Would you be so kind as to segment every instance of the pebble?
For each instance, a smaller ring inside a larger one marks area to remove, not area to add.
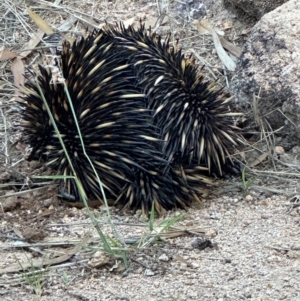
[[[165,262],[169,261],[169,257],[165,254],[163,254],[160,256],[159,257],[158,259],[161,261],[164,261]]]
[[[43,206],[47,208],[51,205],[52,205],[53,200],[54,199],[50,198],[43,201]]]
[[[154,276],[155,274],[152,270],[148,269],[146,269],[144,273],[145,276]]]
[[[250,298],[253,296],[248,292],[246,292],[242,295],[246,298]]]
[[[245,197],[245,201],[248,202],[252,202],[253,201],[253,197],[250,195],[248,195]]]
[[[158,281],[154,281],[156,282],[153,282],[154,287],[156,287],[156,288],[160,287],[160,282]]]

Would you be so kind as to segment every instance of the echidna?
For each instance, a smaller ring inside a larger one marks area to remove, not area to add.
[[[190,165],[193,160],[208,167],[209,171],[213,168],[221,175],[225,160],[229,153],[240,141],[238,130],[233,123],[233,117],[241,114],[229,111],[230,98],[224,98],[224,94],[215,84],[205,81],[203,76],[199,74],[198,67],[191,64],[189,58],[185,58],[181,51],[169,45],[169,37],[164,41],[156,34],[147,33],[143,25],[137,30],[132,27],[126,29],[121,23],[118,27],[106,29],[97,33],[98,39],[110,39],[114,44],[114,49],[134,67],[134,73],[137,78],[137,84],[147,96],[147,107],[152,110],[155,125],[159,130],[163,138],[162,150],[170,162],[179,152],[183,158],[187,158]]]
[[[158,139],[152,126],[147,121],[149,114],[144,105],[145,99],[144,95],[136,92],[127,65],[122,65],[116,54],[105,49],[92,49],[94,37],[90,36],[86,39],[82,39],[74,44],[71,49],[65,42],[61,58],[63,76],[66,80],[65,84],[69,92],[84,142],[85,149],[106,189],[114,195],[118,195],[120,188],[130,179],[134,176],[134,168],[141,168],[139,162],[154,160],[156,165],[163,164],[162,155],[153,147]],[[24,141],[31,145],[33,149],[29,159],[41,159],[46,160],[47,164],[60,174],[71,175],[70,167],[62,147],[56,134],[39,91],[39,86],[49,106],[71,159],[77,175],[90,198],[102,198],[94,172],[84,153],[71,109],[62,83],[53,83],[51,71],[39,66],[40,72],[36,82],[32,81],[26,84],[25,109],[23,113]],[[77,190],[73,181],[69,181],[68,192],[78,197]]]
[[[180,52],[169,46],[169,41],[162,42],[160,37],[146,32],[144,26],[136,30],[130,26],[127,30],[121,25],[115,29],[111,28],[95,31],[86,38],[82,38],[71,46],[65,41],[61,55],[61,68],[65,84],[52,82],[51,71],[41,66],[36,81],[32,80],[26,84],[23,107],[24,142],[32,146],[32,152],[29,159],[42,159],[59,174],[72,175],[70,167],[46,109],[40,91],[44,95],[77,174],[88,197],[102,199],[97,179],[86,155],[89,157],[107,192],[116,198],[124,200],[131,208],[142,208],[145,213],[154,205],[159,213],[162,208],[187,207],[191,198],[201,192],[201,187],[207,183],[207,179],[202,177],[202,167],[193,165],[195,160],[209,168],[213,165],[220,171],[230,148],[237,144],[238,138],[231,119],[234,114],[227,109],[228,101],[224,101],[219,90],[214,91],[213,86],[205,82],[198,72]],[[85,146],[85,152],[82,147],[75,120],[66,94],[68,90]],[[67,181],[68,192],[79,198],[77,188],[73,180]],[[185,172],[181,165],[188,158],[189,167]]]

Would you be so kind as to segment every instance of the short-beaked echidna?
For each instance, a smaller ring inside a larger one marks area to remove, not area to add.
[[[154,161],[156,165],[163,164],[162,155],[155,150],[156,136],[153,126],[148,123],[149,115],[144,105],[145,99],[144,95],[136,92],[127,66],[122,64],[121,60],[111,51],[106,51],[102,49],[92,49],[94,38],[92,36],[75,43],[71,48],[65,42],[61,57],[62,71],[84,142],[85,149],[106,189],[114,195],[118,195],[119,189],[123,184],[134,176],[134,167],[140,167],[138,163],[150,160]],[[53,83],[51,71],[40,66],[37,81],[29,81],[26,85],[26,90],[22,125],[24,129],[23,141],[31,145],[33,149],[29,159],[41,159],[46,161],[48,165],[61,174],[70,175],[70,167],[62,147],[52,124],[39,90],[40,89],[47,102],[71,159],[77,175],[80,179],[89,197],[98,198],[101,193],[94,173],[84,153],[69,102],[65,92],[65,87],[63,83]],[[77,190],[73,181],[69,181],[68,192],[78,197]]]
[[[232,118],[240,114],[229,111],[230,98],[225,98],[220,88],[216,84],[205,81],[204,77],[199,74],[199,68],[190,63],[190,58],[185,58],[181,51],[169,45],[169,37],[164,42],[159,35],[148,33],[142,24],[138,30],[132,27],[126,28],[121,24],[116,27],[110,27],[97,33],[98,41],[110,39],[114,44],[114,49],[132,65],[137,79],[137,85],[147,96],[147,106],[152,112],[155,126],[159,129],[164,141],[161,149],[170,162],[180,153],[183,159],[188,157],[188,163],[195,161],[199,164],[204,164],[209,170],[214,169],[218,174],[222,175],[223,166],[230,150],[234,149],[241,141]]]
[[[90,158],[107,192],[117,199],[121,199],[132,208],[142,208],[146,213],[154,203],[157,212],[178,206],[184,208],[190,201],[191,197],[201,194],[201,187],[209,182],[201,173],[204,168],[194,165],[194,161],[207,167],[216,166],[220,174],[229,149],[236,144],[240,137],[236,133],[231,119],[234,114],[229,111],[227,101],[223,99],[219,90],[214,91],[213,86],[204,81],[203,77],[198,75],[198,71],[180,51],[175,51],[168,41],[163,42],[159,36],[147,33],[142,25],[137,31],[131,27],[125,29],[122,24],[116,28],[111,27],[93,32],[86,38],[82,38],[71,46],[64,41],[60,62],[64,83],[53,82],[51,72],[46,68],[40,66],[36,80],[29,80],[25,87],[22,125],[24,129],[23,141],[33,147],[29,159],[42,159],[59,174],[72,175],[68,161],[52,124],[42,98],[41,92],[45,98],[69,154],[77,176],[89,198],[103,199],[97,179],[86,155]],[[85,146],[84,152],[69,101],[66,94],[68,90]],[[79,199],[78,191],[74,180],[67,180],[68,192]],[[189,166],[185,171],[182,165],[186,160]]]

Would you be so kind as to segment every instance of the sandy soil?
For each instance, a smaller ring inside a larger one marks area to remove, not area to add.
[[[106,265],[96,268],[88,264],[94,253],[84,247],[91,246],[97,249],[97,243],[84,246],[67,261],[70,266],[61,264],[47,268],[40,278],[44,277],[41,300],[220,300],[300,300],[300,255],[299,232],[300,217],[298,208],[291,210],[291,203],[283,197],[276,196],[267,199],[247,201],[241,195],[234,198],[227,197],[211,200],[203,209],[191,208],[185,218],[175,226],[187,229],[201,228],[212,243],[211,247],[201,249],[197,243],[201,235],[186,234],[180,237],[165,239],[146,248],[133,248],[128,251],[129,269],[125,270],[121,260],[108,260]],[[18,241],[10,239],[2,239],[0,246],[1,250],[0,271],[16,262],[16,257],[21,262],[33,262],[38,258],[55,254],[55,252],[66,253],[72,243],[76,245],[86,237],[98,238],[84,210],[63,207],[57,205],[51,209],[36,206],[38,211],[30,209],[19,209],[6,213],[2,216],[1,229],[2,236],[17,237],[17,233],[28,234],[43,233],[44,240],[37,239],[38,248],[43,255],[25,248],[21,249],[16,247]],[[23,300],[39,299],[34,292],[35,285],[30,284],[20,276],[24,273],[19,267],[20,273],[2,273],[0,280],[2,300],[12,300],[17,296]],[[116,215],[113,210],[113,220],[119,225],[118,230],[124,238],[140,236],[148,232],[147,227],[143,227],[137,216],[127,215]],[[99,215],[99,219],[102,223],[106,220],[104,211],[95,210]],[[64,242],[66,246],[55,246],[54,242]],[[48,246],[39,246],[39,242],[49,242]],[[109,233],[106,225],[102,229]],[[170,217],[180,213],[170,213]]]

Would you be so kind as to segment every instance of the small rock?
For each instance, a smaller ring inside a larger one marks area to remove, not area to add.
[[[246,292],[242,295],[246,298],[251,298],[252,297],[250,293],[248,292]]]
[[[289,250],[287,254],[287,257],[291,259],[296,259],[300,258],[300,254],[299,251]]]
[[[39,241],[44,239],[46,235],[44,231],[40,229],[28,227],[26,227],[22,232],[22,236],[27,240],[32,240]]]
[[[152,270],[148,269],[146,269],[144,273],[145,276],[154,276],[155,274]]]
[[[245,197],[245,201],[248,202],[252,202],[253,201],[253,197],[250,195],[248,195]]]
[[[168,260],[169,262],[169,258],[166,254],[162,254],[158,259],[161,261],[167,262]]]
[[[281,146],[276,146],[275,149],[275,153],[278,155],[283,155],[285,152],[284,148]]]
[[[99,251],[97,251],[90,260],[89,259],[88,265],[94,268],[97,268],[102,267],[107,264],[111,263],[111,258],[104,253]]]
[[[182,270],[186,270],[187,268],[187,264],[185,263],[181,263],[179,269]]]
[[[200,267],[200,265],[194,262],[192,263],[191,264],[192,268],[195,268],[196,269]]]
[[[51,198],[47,199],[43,201],[43,206],[47,208],[52,205],[53,208],[52,201],[53,203],[53,199]]]
[[[261,202],[259,204],[263,206],[267,206],[268,204],[267,200],[265,199],[261,200]]]
[[[154,287],[158,288],[160,286],[160,282],[158,281],[154,281],[156,282],[153,282]]]

